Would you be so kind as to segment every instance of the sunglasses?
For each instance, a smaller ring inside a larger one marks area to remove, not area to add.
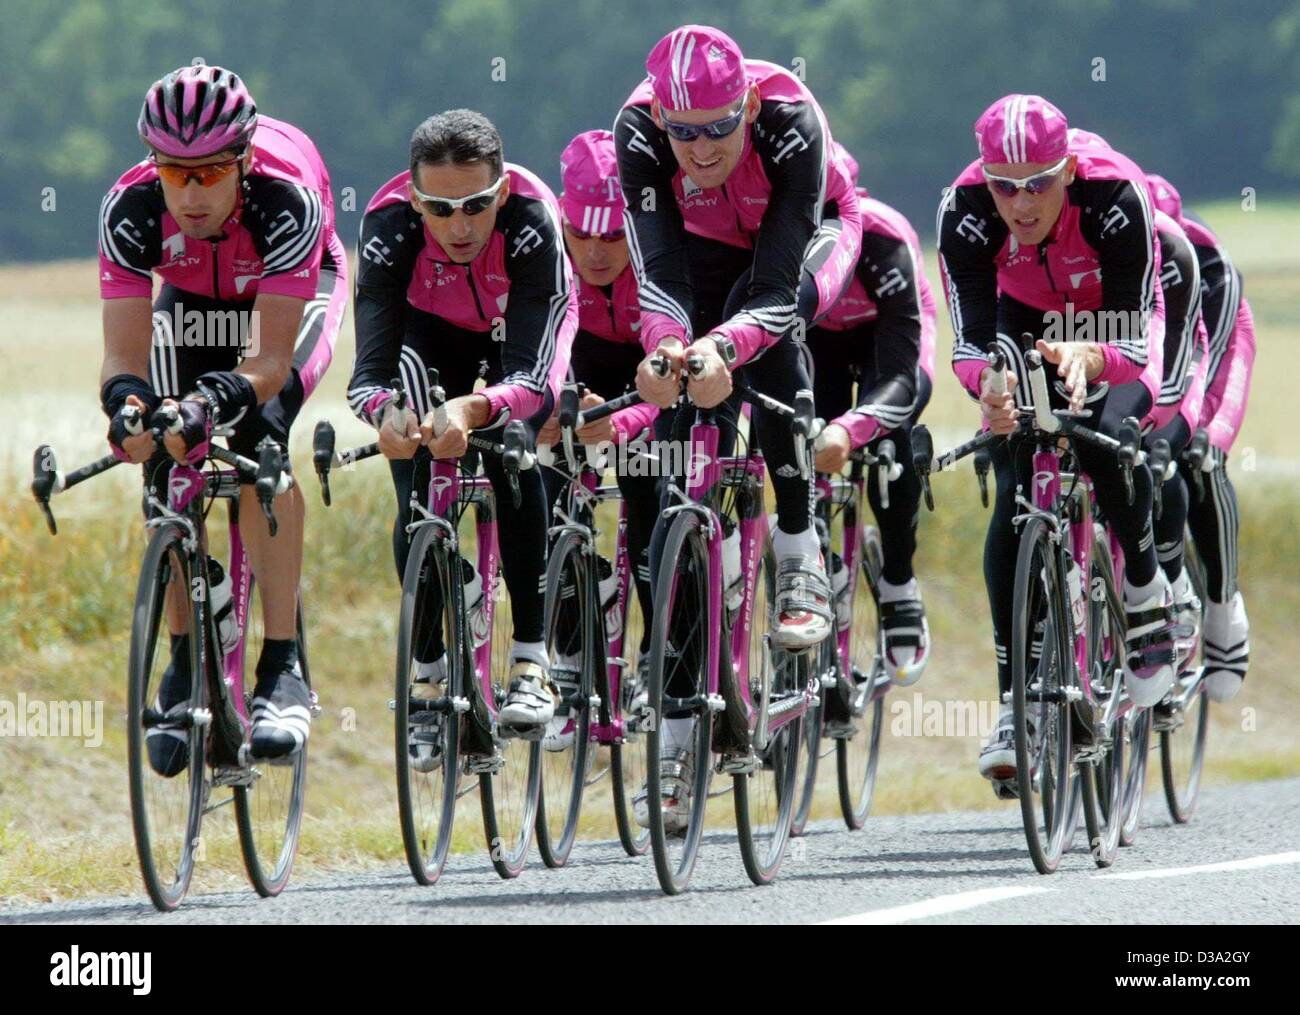
[[[476,216],[487,210],[495,200],[501,184],[501,177],[496,182],[483,191],[458,199],[443,198],[425,194],[418,189],[412,180],[411,188],[425,211],[438,218],[450,218],[457,209],[461,209],[467,216]]]
[[[197,181],[202,188],[211,188],[230,174],[235,168],[242,157],[242,153],[233,158],[220,162],[194,166],[185,166],[158,162],[156,155],[149,158],[161,179],[174,186],[183,189],[192,180]]]
[[[681,142],[693,142],[703,133],[714,139],[725,138],[734,132],[742,121],[745,110],[744,102],[731,114],[721,119],[704,124],[698,125],[675,122],[661,115],[665,129],[670,136]]]
[[[623,239],[626,234],[623,228],[600,233],[587,232],[577,228],[566,220],[565,227],[573,238],[580,241],[586,241],[594,237],[605,243],[613,243]]]
[[[1000,195],[1013,198],[1022,187],[1031,195],[1038,196],[1050,189],[1063,169],[1070,156],[1067,155],[1049,169],[1037,174],[1021,179],[999,176],[991,173],[985,168],[983,172],[985,178]]]

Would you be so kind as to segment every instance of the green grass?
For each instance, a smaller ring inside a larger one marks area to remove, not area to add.
[[[0,270],[0,355],[11,390],[25,392],[0,407],[6,440],[0,450],[0,696],[104,701],[105,741],[96,749],[57,739],[12,738],[0,744],[0,898],[37,900],[120,892],[142,896],[132,843],[126,792],[124,710],[127,631],[142,542],[136,477],[121,468],[54,501],[61,534],[51,538],[27,489],[32,449],[41,441],[53,443],[66,470],[104,454],[104,422],[97,405],[99,309],[91,263]],[[390,546],[392,492],[387,470],[375,461],[335,475],[333,508],[324,509],[307,466],[311,428],[319,417],[334,420],[342,447],[368,439],[368,431],[348,414],[343,394],[354,351],[350,324],[345,324],[330,372],[298,421],[295,455],[309,500],[304,588],[314,677],[325,711],[313,728],[307,811],[297,872],[401,862],[392,756],[391,690],[397,591]],[[1256,449],[1262,467],[1246,472],[1244,455],[1231,464],[1242,503],[1241,572],[1252,619],[1252,676],[1239,700],[1213,711],[1207,778],[1212,785],[1300,773],[1294,730],[1300,721],[1300,690],[1288,661],[1300,658],[1300,544],[1295,477],[1268,465],[1281,459],[1294,468],[1291,370],[1300,369],[1300,255],[1291,239],[1300,223],[1300,204],[1275,209],[1266,201],[1249,215],[1224,204],[1206,210],[1246,272],[1246,292],[1257,314],[1259,348],[1251,410],[1239,447]],[[889,706],[909,704],[918,691],[927,700],[982,700],[995,695],[988,614],[982,579],[982,547],[987,518],[968,467],[934,479],[939,512],[922,514],[917,570],[925,587],[935,646],[933,662],[919,686],[890,696]],[[974,771],[979,738],[893,736],[886,725],[874,814],[1000,806]],[[195,877],[196,891],[244,885],[233,824],[225,809],[205,822],[206,856]],[[952,340],[942,314],[937,389],[926,419],[934,428],[973,429],[975,411],[945,369]],[[484,864],[477,801],[471,794],[458,809],[458,848],[473,855],[453,863]],[[614,836],[608,779],[593,787],[581,828],[584,836]],[[815,816],[836,816],[832,758],[825,760]],[[730,801],[722,798],[709,818],[714,828],[730,826]]]

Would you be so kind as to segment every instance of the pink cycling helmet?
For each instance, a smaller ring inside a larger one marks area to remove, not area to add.
[[[654,94],[664,108],[675,111],[726,107],[742,95],[749,83],[743,56],[737,43],[721,30],[708,26],[686,25],[675,29],[658,42],[647,57],[646,68],[651,79]]]
[[[623,229],[624,200],[619,181],[613,133],[606,130],[591,130],[575,136],[561,154],[562,189],[561,204],[566,219],[571,226],[586,233],[609,233]]]
[[[1181,197],[1177,189],[1162,176],[1155,174],[1147,174],[1146,178],[1149,191],[1156,208],[1178,222],[1182,222],[1182,204]]]
[[[257,125],[256,105],[239,76],[223,68],[197,62],[193,65],[179,68],[152,85],[145,98],[138,122],[138,130],[143,142],[156,151],[176,158],[196,158],[243,147],[251,137]]]
[[[1011,94],[998,100],[988,107],[975,123],[975,133],[982,161],[986,163],[1054,163],[1068,153],[1067,120],[1059,109],[1042,97],[1035,95]]]

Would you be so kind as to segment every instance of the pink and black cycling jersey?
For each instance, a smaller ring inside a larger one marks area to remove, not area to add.
[[[550,189],[530,171],[507,162],[503,169],[510,179],[510,195],[499,209],[490,241],[468,265],[451,261],[409,202],[410,171],[403,171],[381,187],[368,203],[361,226],[355,308],[357,355],[348,393],[350,407],[362,420],[378,424],[376,413],[388,398],[391,379],[398,375],[408,306],[462,329],[501,338],[502,380],[479,391],[490,401],[493,425],[532,416],[542,408],[548,393],[554,398],[568,370],[570,349],[578,323],[577,292],[561,235],[558,205]]]
[[[1000,293],[1030,308],[1059,315],[1065,329],[1074,316],[1101,310],[1090,338],[1101,343],[1105,365],[1088,398],[1101,398],[1112,386],[1140,380],[1156,402],[1161,387],[1164,338],[1164,306],[1159,284],[1160,252],[1152,204],[1142,169],[1094,136],[1071,130],[1070,152],[1078,158],[1075,180],[1067,187],[1059,217],[1045,241],[1032,248],[1021,247],[1000,217],[978,160],[971,163],[947,190],[939,208],[937,227],[940,266],[955,338],[951,365],[964,387],[978,398],[980,370],[986,365],[986,349],[997,337],[997,301]],[[1076,144],[1076,135],[1084,135],[1088,142]],[[1023,404],[1025,386],[1016,389]]]
[[[346,295],[347,260],[336,232],[329,175],[313,142],[295,126],[262,115],[252,139],[253,156],[245,193],[218,237],[203,240],[186,237],[166,207],[156,167],[145,160],[124,173],[107,193],[101,206],[99,236],[99,275],[101,298],[153,297],[153,275],[178,290],[232,305],[251,304],[261,292],[311,300],[305,313],[325,313],[335,325],[324,327],[298,368],[306,396],[311,393],[330,362]],[[330,285],[321,285],[322,268],[334,277]]]
[[[1199,425],[1207,430],[1212,446],[1226,452],[1230,450],[1240,430],[1246,408],[1256,347],[1252,313],[1242,291],[1242,278],[1229,255],[1207,224],[1185,211],[1181,223],[1196,252],[1200,267],[1202,296],[1201,313],[1208,334],[1203,396]]]
[[[1156,225],[1161,247],[1161,272],[1160,281],[1166,312],[1163,377],[1159,396],[1145,421],[1159,430],[1180,413],[1192,432],[1197,427],[1204,389],[1206,335],[1201,316],[1201,283],[1198,259],[1189,238],[1179,223],[1161,211],[1155,210]]]
[[[578,288],[579,330],[611,344],[640,346],[641,313],[635,272],[629,264],[609,286],[595,286],[582,279],[575,267],[574,275]],[[647,402],[616,412],[610,419],[619,440],[635,437],[646,431],[658,415],[658,408]]]
[[[834,421],[848,431],[856,448],[903,424],[916,411],[918,370],[933,382],[937,310],[933,294],[924,273],[921,246],[915,230],[900,212],[868,195],[866,189],[858,188],[858,204],[863,226],[861,255],[849,286],[816,326],[824,331],[859,334],[857,330],[869,325],[879,375],[873,389],[859,405]],[[845,341],[856,340],[845,334]]]
[[[762,105],[754,123],[744,129],[744,149],[738,163],[721,187],[700,189],[678,165],[667,133],[656,126],[651,115],[652,87],[648,78],[628,98],[614,125],[620,179],[627,205],[625,218],[631,255],[641,287],[641,344],[649,352],[670,335],[692,341],[693,294],[685,241],[688,233],[755,252],[748,296],[737,315],[712,330],[733,340],[740,364],[776,342],[794,325],[801,272],[814,238],[835,248],[815,276],[821,313],[840,295],[858,257],[861,229],[852,173],[832,139],[824,114],[805,85],[786,69],[764,61],[745,60],[748,77],[758,90]],[[839,229],[817,236],[830,206],[838,217]]]

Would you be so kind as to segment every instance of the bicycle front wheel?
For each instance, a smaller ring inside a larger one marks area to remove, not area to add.
[[[1195,655],[1187,661],[1170,694],[1155,711],[1153,729],[1160,733],[1161,770],[1165,798],[1172,819],[1178,824],[1189,821],[1197,805],[1204,762],[1209,713],[1209,701],[1204,691],[1200,658],[1203,638],[1198,638]],[[1185,549],[1186,566],[1196,594],[1203,606],[1207,599],[1205,571],[1192,541],[1187,538]]]
[[[765,745],[752,747],[746,770],[733,775],[735,817],[742,861],[751,880],[758,885],[770,884],[776,877],[786,852],[795,807],[801,797],[800,764],[807,756],[803,735],[804,717],[800,715],[781,726]],[[763,556],[756,579],[748,650],[750,683],[755,684],[754,676],[769,689],[770,709],[777,710],[806,693],[810,653],[790,654],[769,646],[768,632],[772,623],[772,610],[775,599],[775,564],[770,551]]]
[[[877,694],[877,687],[885,678],[883,664],[883,636],[879,615],[878,589],[883,567],[883,550],[878,529],[873,526],[864,526],[861,544],[861,570],[854,580],[847,680],[840,683],[851,689],[847,705],[848,725],[836,740],[838,790],[842,815],[849,830],[860,830],[864,825],[874,794],[884,716],[883,694]]]
[[[486,770],[480,774],[480,798],[485,834],[493,867],[502,878],[512,879],[523,870],[534,833],[541,780],[541,729],[526,737],[501,735],[500,729],[493,732],[494,754]],[[492,628],[490,657],[492,708],[494,718],[509,693],[509,653],[512,627],[507,596],[496,604]],[[492,574],[483,574],[483,588],[487,591],[504,585],[498,558]],[[467,672],[474,673],[472,657]]]
[[[599,613],[599,596],[585,538],[574,532],[563,533],[550,551],[546,577],[544,633],[553,677],[565,696],[544,742],[541,757],[541,779],[536,826],[538,847],[544,863],[552,869],[565,865],[574,844],[584,789],[592,759],[590,702],[596,654],[604,652],[603,621]]]
[[[707,539],[695,512],[678,513],[666,537],[654,599],[648,682],[647,749],[648,764],[644,803],[656,873],[663,892],[670,895],[681,894],[690,884],[703,831],[712,767],[712,712],[709,706],[708,662],[712,640],[721,636],[721,618],[708,617],[710,581],[721,577],[710,574]]]
[[[408,865],[417,884],[432,885],[442,873],[451,843],[460,766],[458,754],[460,717],[453,704],[463,694],[461,629],[457,619],[460,585],[459,561],[448,550],[432,525],[416,529],[405,571],[399,617],[395,681],[395,758],[400,826]],[[439,636],[447,669],[444,685],[418,680],[418,661],[435,662]]]
[[[191,601],[191,562],[184,548],[185,530],[175,524],[163,524],[155,530],[144,553],[135,599],[128,668],[128,767],[130,804],[135,843],[145,890],[159,911],[176,910],[188,889],[198,848],[206,787],[204,767],[207,741],[205,655],[197,635],[202,623],[202,604]]]
[[[307,743],[298,752],[284,759],[260,760],[251,766],[248,782],[234,787],[234,799],[239,840],[247,874],[255,890],[262,898],[278,895],[288,882],[296,854],[304,806],[307,757]],[[253,604],[250,596],[248,623],[243,644],[246,713],[252,712],[253,687],[246,679],[250,673],[246,661],[259,658],[263,640],[261,603]],[[311,686],[302,609],[299,601],[297,613],[297,645],[304,682]]]
[[[1065,592],[1051,531],[1041,517],[1028,520],[1021,534],[1013,597],[1011,663],[1016,752],[1016,781],[1026,839],[1034,866],[1042,874],[1054,873],[1073,836],[1080,802],[1080,786],[1073,763],[1070,708],[1065,691],[1076,686],[1069,616],[1063,612]],[[1038,622],[1043,621],[1041,649],[1036,660],[1032,651]]]

